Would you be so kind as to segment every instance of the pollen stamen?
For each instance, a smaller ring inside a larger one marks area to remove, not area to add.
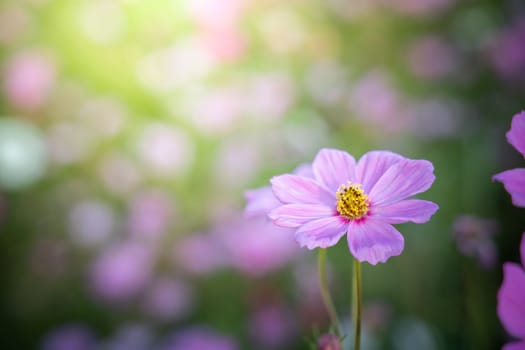
[[[342,184],[336,193],[337,203],[337,211],[343,216],[349,219],[359,219],[365,216],[369,209],[369,202],[368,197],[361,188],[361,185],[348,182],[348,184]]]

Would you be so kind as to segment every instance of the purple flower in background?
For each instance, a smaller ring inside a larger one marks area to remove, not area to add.
[[[229,263],[235,268],[245,275],[256,278],[267,274],[280,268],[298,256],[300,250],[295,242],[294,242],[291,229],[278,227],[274,225],[265,218],[260,217],[251,219],[241,219],[233,223],[220,228],[217,232],[220,236],[225,248]]]
[[[457,71],[459,58],[453,47],[442,38],[435,36],[426,36],[414,42],[408,49],[408,59],[409,67],[413,74],[417,77],[424,80],[435,80],[447,77]]]
[[[255,343],[264,346],[261,348],[270,349],[274,349],[285,348],[285,345],[295,336],[296,330],[296,322],[289,310],[282,305],[276,304],[264,304],[259,306],[251,316],[249,322],[249,331],[250,337]]]
[[[498,315],[505,329],[512,335],[521,340],[507,344],[501,349],[506,350],[521,350],[525,349],[525,272],[525,232],[522,237],[520,248],[521,258],[522,265],[508,262],[503,265],[503,281],[497,296],[498,301],[497,310]]]
[[[91,331],[86,326],[72,324],[70,325],[65,325],[56,329],[47,335],[43,341],[41,349],[45,350],[91,350],[97,347],[95,337]]]
[[[110,247],[100,255],[94,263],[90,272],[91,286],[96,295],[108,301],[121,302],[127,301],[139,293],[148,283],[151,277],[152,263],[152,253],[147,247],[136,242],[124,242]]]
[[[409,127],[404,117],[404,111],[406,103],[406,98],[394,85],[391,78],[385,71],[379,70],[374,70],[367,73],[360,79],[355,84],[350,94],[348,108],[359,120],[368,125],[372,125],[374,130],[378,128],[383,131],[392,133],[396,133],[404,131]],[[369,103],[371,99],[375,100],[373,104]]]
[[[143,311],[148,315],[159,321],[170,321],[179,319],[190,311],[193,306],[194,300],[194,295],[190,286],[182,280],[165,278],[159,279],[150,285],[144,296],[143,307]]]
[[[495,37],[494,41],[489,49],[489,58],[497,73],[505,80],[520,80],[525,72],[525,48],[523,44],[525,40],[525,16],[514,21],[514,23]]]
[[[462,215],[455,220],[453,226],[453,236],[459,250],[463,255],[475,258],[483,268],[489,269],[494,267],[498,256],[496,246],[493,240],[493,236],[497,233],[499,228],[497,223],[493,220],[489,220],[470,215]]]
[[[174,209],[173,205],[169,199],[159,191],[148,191],[139,194],[134,198],[130,204],[130,215],[128,221],[129,229],[131,234],[136,237],[149,238],[153,239],[160,238],[166,231],[170,223],[170,218],[174,213]]]
[[[493,179],[503,183],[504,186],[507,191],[512,197],[512,201],[515,206],[525,207],[525,168],[518,168],[516,169],[508,170],[495,175]],[[508,142],[525,157],[525,110],[520,113],[515,115],[512,120],[511,129],[506,134]]]
[[[300,245],[312,249],[318,247],[325,248],[335,245],[346,232],[349,250],[356,259],[375,265],[379,262],[386,262],[390,257],[401,254],[404,247],[404,238],[392,225],[406,222],[425,223],[439,208],[434,202],[407,198],[429,189],[435,179],[432,162],[424,160],[412,160],[388,151],[374,151],[366,153],[358,162],[347,152],[333,149],[321,149],[312,163],[314,178],[310,178],[289,174],[273,177],[271,181],[274,194],[283,204],[271,211],[269,216],[278,226],[296,228],[295,237]]]
[[[218,333],[206,327],[195,327],[173,334],[164,345],[159,348],[162,350],[187,350],[191,349],[206,350],[237,350],[238,346],[232,339],[224,335]]]
[[[216,271],[225,265],[226,258],[224,255],[224,248],[222,243],[215,237],[209,234],[203,233],[195,233],[181,239],[175,245],[173,253],[173,259],[176,265],[181,267],[188,274],[196,276],[203,276],[208,275]],[[195,257],[199,257],[197,260]]]

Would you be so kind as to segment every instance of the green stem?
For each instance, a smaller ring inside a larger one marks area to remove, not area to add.
[[[339,335],[341,335],[341,330],[339,322],[336,311],[329,291],[326,270],[326,257],[327,253],[325,248],[319,248],[318,259],[318,268],[319,282],[320,290],[323,301],[332,323],[336,329]]]
[[[354,258],[354,263],[353,288],[353,294],[352,307],[353,315],[352,320],[354,324],[354,350],[360,350],[361,330],[361,311],[362,307],[361,274],[361,264],[358,260]]]

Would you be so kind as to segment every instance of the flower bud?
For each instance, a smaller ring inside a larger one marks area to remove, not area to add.
[[[317,345],[317,349],[320,350],[342,350],[341,341],[337,335],[333,334],[323,334],[318,338]]]

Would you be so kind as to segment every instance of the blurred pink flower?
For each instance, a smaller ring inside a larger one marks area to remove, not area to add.
[[[489,58],[494,68],[501,78],[508,80],[523,80],[525,72],[525,48],[523,44],[525,40],[525,16],[514,21],[511,25],[496,36],[495,37],[489,48]]]
[[[482,267],[488,269],[492,268],[496,264],[498,255],[496,245],[492,237],[497,233],[499,228],[496,222],[492,220],[483,219],[472,215],[462,215],[455,219],[453,226],[453,234],[459,251],[466,256],[475,258]]]
[[[242,57],[246,50],[247,43],[245,38],[238,30],[231,28],[224,28],[226,29],[214,30],[203,30],[201,34],[201,39],[204,46],[211,54],[211,56],[221,62],[229,62],[234,61]]]
[[[259,344],[258,348],[273,349],[285,348],[287,343],[295,336],[296,328],[296,324],[292,314],[283,305],[272,304],[268,305],[260,305],[250,317],[249,324],[249,333],[255,344]]]
[[[130,209],[128,223],[130,233],[137,238],[159,238],[165,233],[174,214],[174,209],[173,204],[168,197],[159,191],[150,191],[140,193],[134,197],[130,203]]]
[[[116,303],[125,302],[134,297],[146,287],[150,280],[152,267],[152,254],[147,246],[131,241],[119,243],[109,247],[99,255],[92,265],[89,277],[92,290],[96,296],[108,301]]]
[[[212,0],[194,0],[189,2],[190,8],[189,7],[190,13],[194,21],[200,26],[205,29],[220,29],[231,28],[237,26],[243,12],[245,5],[249,0],[224,0],[220,2]]]
[[[292,230],[275,226],[270,221],[264,218],[244,219],[241,218],[233,223],[219,229],[219,235],[224,243],[227,257],[230,264],[244,274],[251,277],[259,277],[274,271],[282,267],[296,257],[300,251],[293,238]]]
[[[193,295],[190,286],[182,280],[165,278],[161,278],[149,285],[144,297],[143,306],[144,312],[149,316],[161,321],[170,321],[179,319],[190,311],[193,305]]]
[[[179,175],[187,171],[193,162],[194,154],[194,145],[192,140],[186,132],[181,129],[175,128],[168,124],[158,123],[152,123],[144,127],[138,143],[138,154],[144,164],[154,175],[165,176]]]
[[[518,168],[516,169],[508,170],[500,173],[493,176],[493,179],[502,183],[507,191],[512,197],[512,201],[515,206],[521,207],[525,207],[525,168]],[[512,120],[511,129],[506,134],[508,142],[525,158],[525,111],[522,111],[514,116]]]
[[[43,339],[41,347],[42,350],[91,350],[96,348],[97,346],[95,337],[91,330],[85,326],[78,324],[72,324],[59,327],[51,332]]]
[[[259,74],[248,81],[243,101],[244,111],[247,114],[262,121],[267,122],[282,119],[286,113],[294,103],[295,97],[294,82],[288,74],[276,72],[269,72],[264,74]]]
[[[227,336],[219,333],[204,326],[195,326],[191,328],[177,332],[170,336],[163,346],[160,347],[160,350],[187,350],[191,349],[206,350],[238,350],[239,348],[235,341]]]
[[[498,299],[497,310],[498,315],[505,329],[513,336],[520,339],[516,342],[507,343],[501,350],[521,350],[525,349],[525,272],[525,233],[523,233],[520,247],[521,261],[521,265],[514,263],[506,262],[503,266],[503,281],[497,296]]]
[[[269,215],[276,225],[295,229],[295,238],[300,245],[312,249],[319,247],[324,248],[335,245],[341,237],[347,233],[349,250],[356,259],[368,262],[373,265],[386,262],[390,257],[401,254],[404,247],[404,237],[391,225],[407,222],[423,223],[428,221],[439,207],[433,202],[409,198],[430,188],[435,178],[432,163],[425,160],[412,160],[388,151],[373,151],[366,154],[357,162],[351,155],[346,152],[333,149],[320,149],[312,164],[314,179],[290,174],[273,177],[271,180],[273,192],[283,205],[271,211]]]
[[[212,273],[225,265],[226,259],[223,244],[215,237],[209,234],[201,233],[189,235],[177,241],[175,244],[173,257],[176,264],[179,266],[187,273],[198,276],[207,275]],[[199,257],[197,260],[195,257]]]
[[[470,112],[469,107],[456,100],[437,97],[425,98],[413,102],[406,105],[404,111],[404,119],[407,124],[407,129],[412,132],[415,136],[427,141],[459,135],[465,128]]]
[[[355,115],[359,119],[365,123],[373,125],[386,131],[395,132],[407,129],[410,125],[403,118],[403,113],[405,105],[404,97],[393,87],[388,76],[382,71],[373,71],[368,73],[358,81],[355,84],[350,96],[348,107]],[[375,103],[369,103],[372,99]]]
[[[39,53],[21,53],[11,58],[6,67],[5,78],[3,86],[7,98],[10,103],[16,107],[26,110],[34,110],[43,106],[46,102],[53,88],[56,73],[54,63],[46,56]]]
[[[419,78],[425,80],[435,80],[447,77],[458,69],[459,57],[450,44],[440,37],[434,36],[427,36],[420,38],[411,45],[408,50],[408,57],[409,67],[414,75]]]
[[[245,137],[238,140],[233,138],[231,141],[225,141],[218,151],[216,155],[213,167],[215,175],[215,179],[219,182],[221,187],[234,188],[243,187],[255,177],[263,164],[263,157],[262,155],[264,146],[248,137]]]
[[[212,135],[219,135],[228,133],[238,127],[240,115],[242,111],[242,102],[245,97],[240,89],[234,86],[228,86],[210,90],[198,90],[189,92],[183,104],[183,113],[188,116],[188,121],[201,132]]]

